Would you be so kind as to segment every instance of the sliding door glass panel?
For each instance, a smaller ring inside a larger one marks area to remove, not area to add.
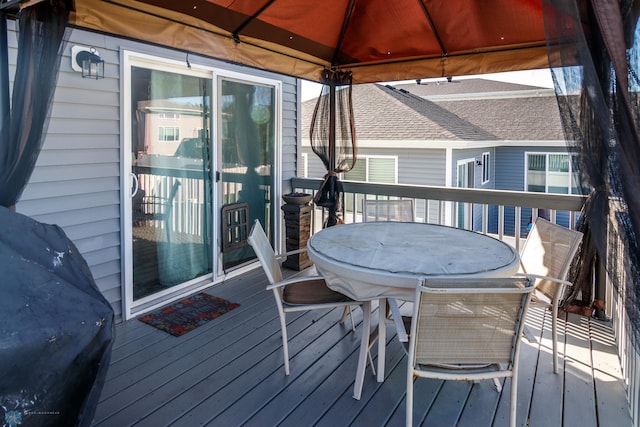
[[[549,154],[548,166],[548,192],[551,193],[568,194],[570,182],[569,156],[566,154]]]
[[[272,219],[272,204],[274,187],[275,117],[275,87],[221,78],[219,84],[219,96],[221,159],[221,186],[222,208],[240,203],[247,203],[248,209],[249,225],[258,219],[271,239],[273,232]],[[243,263],[256,256],[248,245],[223,251],[223,266],[225,270]]]
[[[546,192],[546,172],[547,168],[546,163],[546,154],[528,154],[527,159],[527,191],[534,192]]]
[[[134,301],[154,294],[212,272],[211,234],[210,123],[210,79],[134,66],[131,70],[132,80],[131,94],[132,130],[132,173],[135,177],[136,187],[132,193],[133,292]]]
[[[475,179],[474,168],[475,163],[472,161],[470,162],[458,163],[457,168],[457,186],[460,188],[473,188]],[[471,229],[471,220],[472,206],[470,203],[458,202],[456,204],[456,226],[459,228]]]

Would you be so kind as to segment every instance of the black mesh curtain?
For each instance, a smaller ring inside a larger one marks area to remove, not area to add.
[[[355,127],[352,103],[351,78],[351,73],[326,70],[323,76],[323,88],[315,108],[310,126],[310,137],[312,149],[321,159],[327,170],[324,181],[314,199],[315,204],[329,210],[324,226],[328,227],[341,223],[341,196],[342,190],[337,174],[351,170],[355,164],[357,155]]]
[[[56,84],[69,14],[72,6],[71,1],[51,0],[26,7],[18,13],[18,54],[10,109],[3,89],[2,127],[0,138],[0,278],[0,418],[8,425],[51,426],[87,426],[91,425],[109,365],[114,332],[114,309],[100,292],[88,266],[78,249],[59,226],[42,223],[8,209],[17,202],[32,172],[43,142],[50,105]],[[4,89],[8,87],[8,72],[2,71]],[[7,53],[4,45],[0,54]]]
[[[544,0],[545,23],[549,45],[549,56],[557,97],[567,136],[578,152],[578,165],[590,192],[588,200],[584,208],[580,226],[585,236],[578,258],[572,270],[572,278],[575,284],[570,300],[583,290],[589,290],[594,269],[601,262],[618,292],[622,292],[637,347],[640,328],[640,251],[638,245],[638,233],[640,229],[640,155],[638,96],[640,81],[638,77],[640,39],[637,18],[640,2],[629,0],[591,0],[578,2],[574,0]],[[596,290],[595,299],[604,299],[601,288]]]
[[[60,61],[67,37],[66,29],[72,4],[72,0],[50,0],[22,9],[18,15],[18,53],[10,113],[9,117],[3,117],[0,138],[0,206],[10,207],[17,202],[33,170],[44,139],[48,115],[57,80]]]

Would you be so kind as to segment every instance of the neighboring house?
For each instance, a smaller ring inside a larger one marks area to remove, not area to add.
[[[344,174],[344,179],[373,182],[564,193],[577,193],[572,167],[553,90],[481,79],[465,79],[419,84],[403,84],[395,87],[376,84],[357,85],[352,88],[358,148],[358,160],[353,171]],[[480,229],[480,208],[464,204],[445,207],[451,211],[441,211],[436,201],[427,207],[418,205],[416,214],[421,220],[428,211],[429,220],[436,221],[440,215],[457,226]],[[303,102],[303,164],[298,173],[311,177],[321,177],[326,171],[309,147],[309,124],[316,100]],[[505,232],[513,234],[513,212],[506,211]],[[490,207],[490,231],[497,230],[496,207]],[[523,218],[530,217],[531,212],[523,212]],[[566,221],[560,214],[559,222]]]
[[[246,246],[222,251],[224,241],[222,207],[240,202],[248,202],[248,222],[259,218],[277,247],[282,241],[280,194],[290,191],[290,178],[296,174],[296,152],[300,133],[297,108],[301,85],[297,79],[139,42],[73,29],[64,51],[47,134],[36,168],[15,209],[42,222],[60,225],[85,258],[101,292],[112,305],[119,322],[238,274],[252,255]],[[105,63],[105,79],[85,79],[72,68],[72,46],[94,47]],[[17,47],[14,21],[9,21],[10,65],[15,66]]]

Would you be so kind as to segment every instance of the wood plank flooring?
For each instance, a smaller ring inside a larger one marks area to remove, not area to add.
[[[318,310],[288,316],[291,375],[284,375],[279,321],[272,293],[265,290],[266,278],[260,268],[207,290],[212,294],[242,304],[238,308],[180,337],[175,337],[134,319],[118,325],[109,372],[93,422],[94,426],[264,426],[399,426],[405,424],[405,355],[391,326],[387,331],[387,356],[384,382],[378,384],[368,368],[361,400],[352,399],[361,327],[362,313],[358,307],[353,310],[356,332],[352,333],[349,321],[340,326],[341,310]],[[518,426],[631,426],[611,325],[575,315],[567,315],[560,323],[559,349],[564,356],[559,374],[553,375],[552,365],[549,312],[535,308],[529,314],[527,324],[536,340],[523,339],[518,390]],[[508,426],[510,381],[506,381],[500,394],[489,380],[475,383],[418,379],[415,384],[414,422],[427,426]]]

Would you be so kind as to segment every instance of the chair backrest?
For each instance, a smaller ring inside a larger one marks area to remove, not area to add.
[[[412,199],[392,200],[385,200],[363,199],[362,213],[363,217],[363,222],[380,221],[389,221],[414,222],[414,208]]]
[[[520,253],[520,272],[528,274],[533,274],[550,277],[566,281],[570,266],[584,234],[553,223],[543,218],[538,217],[529,233]],[[553,298],[557,285],[547,280],[538,279],[535,288],[549,298]]]
[[[259,221],[256,218],[249,234],[248,241],[256,254],[271,284],[277,283],[283,280],[282,272],[274,251]]]
[[[471,365],[500,363],[509,364],[514,361],[523,327],[523,321],[533,288],[533,279],[527,276],[506,278],[448,279],[423,280],[417,288],[412,323],[409,354],[412,358],[413,365]]]

